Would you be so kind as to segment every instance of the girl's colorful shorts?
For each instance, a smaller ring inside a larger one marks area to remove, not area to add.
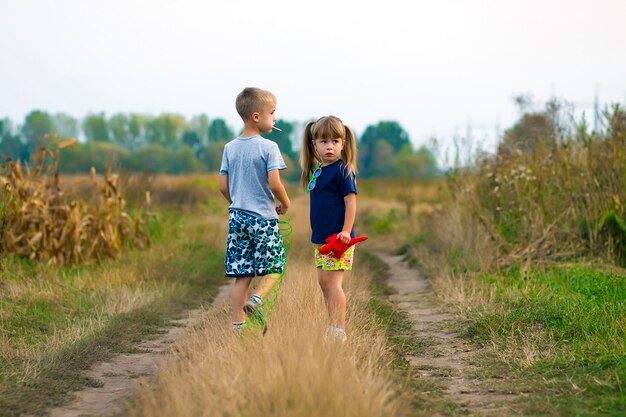
[[[354,252],[354,246],[347,249],[341,257],[340,259],[334,259],[331,255],[327,254],[319,254],[319,248],[324,245],[320,244],[316,244],[314,248],[315,254],[315,266],[320,267],[324,270],[330,271],[345,270],[351,270],[352,268]]]

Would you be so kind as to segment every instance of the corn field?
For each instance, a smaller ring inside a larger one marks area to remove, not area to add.
[[[62,149],[74,145],[77,140],[71,139],[58,143],[53,151],[44,146],[46,142],[55,138],[48,134],[41,143],[32,168],[17,161],[7,160],[0,175],[2,194],[0,205],[0,255],[13,254],[26,258],[46,261],[53,264],[64,265],[89,262],[120,255],[125,247],[145,248],[151,244],[147,226],[151,216],[146,210],[133,217],[126,211],[126,203],[120,192],[120,178],[107,167],[102,178],[98,178],[92,166],[91,173],[94,195],[92,203],[80,198],[73,198],[61,186],[57,169],[59,153]],[[149,204],[149,194],[146,194],[146,208]]]

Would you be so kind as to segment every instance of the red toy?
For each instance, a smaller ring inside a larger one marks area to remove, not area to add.
[[[347,249],[359,242],[367,240],[369,238],[366,236],[352,238],[348,244],[345,244],[338,240],[337,239],[337,234],[334,234],[324,240],[328,243],[319,248],[319,254],[329,254],[335,259],[339,259],[344,253]]]

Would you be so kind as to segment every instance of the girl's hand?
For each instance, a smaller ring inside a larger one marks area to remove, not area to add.
[[[337,235],[337,240],[341,241],[342,243],[347,244],[350,242],[351,238],[350,233],[348,232],[343,231],[338,234]]]

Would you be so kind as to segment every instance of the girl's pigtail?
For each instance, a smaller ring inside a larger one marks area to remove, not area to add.
[[[315,154],[313,142],[313,126],[315,122],[311,121],[305,125],[302,138],[300,158],[301,176],[301,183],[306,187],[309,181],[310,176],[315,168]]]
[[[356,177],[357,171],[357,157],[356,138],[354,133],[349,126],[344,125],[345,136],[344,143],[344,148],[342,152],[342,158],[347,167],[350,174]]]

